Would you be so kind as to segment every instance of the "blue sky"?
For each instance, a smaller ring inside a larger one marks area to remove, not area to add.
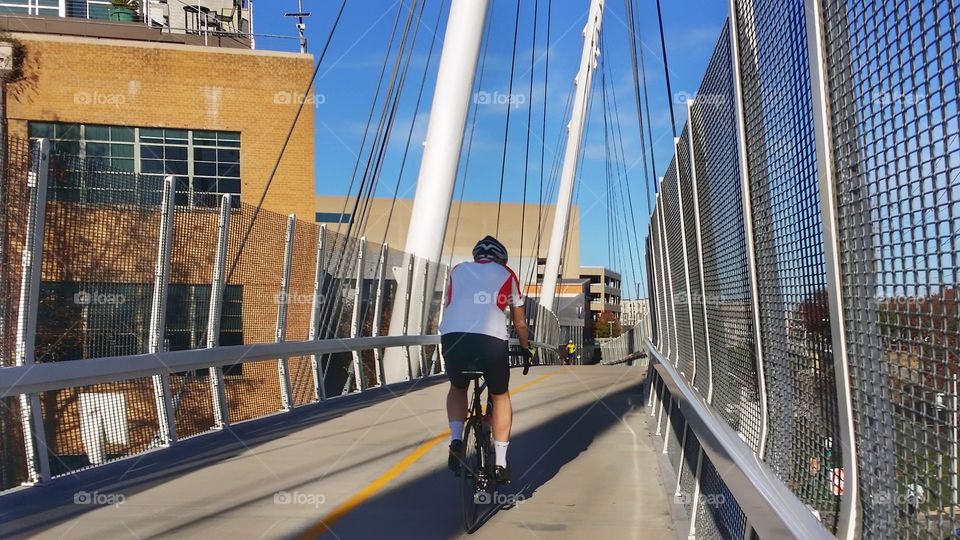
[[[545,184],[553,168],[554,156],[563,152],[562,130],[568,121],[565,109],[579,61],[589,0],[553,0],[547,81],[547,115],[545,131],[542,125],[547,0],[538,0],[540,13],[536,47],[532,44],[534,0],[521,0],[512,106],[497,103],[476,106],[477,117],[465,187],[464,200],[497,201],[502,166],[505,174],[503,201],[522,201],[525,166],[528,179],[527,202],[537,202],[540,177],[540,138],[544,132]],[[390,36],[400,8],[405,16],[411,1],[349,0],[316,82],[316,192],[328,195],[346,195]],[[406,83],[376,195],[391,197],[399,174],[399,197],[413,197],[426,126],[449,0],[426,0]],[[727,1],[670,0],[662,3],[673,96],[695,93],[727,15]],[[616,93],[628,173],[639,234],[644,235],[647,219],[647,175],[643,171],[633,88],[624,2],[607,1],[604,19],[602,61],[608,63],[608,91]],[[608,259],[606,172],[599,74],[594,86],[594,105],[589,121],[575,202],[580,206],[581,265],[604,265],[622,271],[626,258]],[[668,100],[654,0],[636,0],[644,49],[658,175],[663,175],[673,154],[669,107],[674,106],[678,135],[686,113],[681,99]],[[508,93],[517,5],[515,0],[491,0],[489,41],[480,92],[503,97]],[[257,49],[298,50],[293,19],[284,17],[284,12],[297,10],[297,0],[275,0],[255,4],[255,32],[292,38],[257,38]],[[318,55],[341,2],[334,0],[303,0],[303,9],[312,13],[306,26],[310,52]],[[419,112],[414,116],[414,107],[425,67],[428,76]],[[507,109],[511,114],[507,156],[503,162],[504,134]],[[413,121],[408,163],[400,176],[400,164]],[[435,31],[437,41],[428,66],[428,50]],[[533,89],[530,93],[531,52],[534,56]],[[530,159],[524,159],[530,130]],[[532,123],[527,123],[528,107],[533,107]],[[437,14],[442,4],[444,11],[437,28]],[[627,270],[623,286],[633,279]],[[550,193],[547,202],[555,202],[555,193]],[[624,249],[613,246],[614,254]]]

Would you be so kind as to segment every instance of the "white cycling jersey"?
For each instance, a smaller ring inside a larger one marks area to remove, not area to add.
[[[509,339],[509,334],[504,313],[508,306],[521,307],[524,302],[518,278],[510,268],[492,261],[481,260],[460,263],[451,270],[447,286],[446,303],[439,329],[441,334],[460,332],[481,334],[501,339]]]

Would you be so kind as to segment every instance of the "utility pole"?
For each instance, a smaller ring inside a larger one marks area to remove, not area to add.
[[[575,82],[576,86],[568,132],[557,202],[548,251],[543,284],[541,290],[540,303],[550,311],[554,311],[557,281],[560,270],[561,259],[570,213],[575,179],[581,143],[586,121],[591,85],[599,54],[599,36],[605,0],[591,0],[588,18],[583,34],[584,41],[579,70]]]
[[[405,251],[416,256],[411,272],[406,272],[408,267],[398,269],[398,293],[392,312],[389,335],[402,335],[405,322],[408,334],[421,328],[424,312],[424,298],[432,298],[433,290],[424,290],[424,286],[434,282],[427,274],[427,262],[431,262],[429,271],[435,276],[441,256],[461,151],[488,6],[488,0],[453,0],[450,8],[436,82],[410,223],[407,235]],[[419,363],[413,362],[408,368],[402,348],[386,350],[384,362],[384,376],[387,383],[402,381],[410,375],[419,376]],[[408,299],[404,299],[406,289],[411,291]],[[407,280],[413,280],[408,289]]]
[[[298,0],[298,12],[289,13],[291,12],[285,13],[285,17],[296,17],[298,21],[296,25],[299,35],[300,53],[304,55],[307,51],[307,40],[305,36],[305,25],[304,18],[310,16],[311,12],[304,12],[302,8],[302,0]]]

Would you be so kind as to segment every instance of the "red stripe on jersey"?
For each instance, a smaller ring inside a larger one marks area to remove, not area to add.
[[[498,292],[496,300],[497,307],[502,311],[506,309],[510,302],[512,290],[512,278],[508,277],[508,278],[501,287]]]

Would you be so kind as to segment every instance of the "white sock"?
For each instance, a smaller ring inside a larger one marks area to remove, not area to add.
[[[462,436],[463,429],[464,423],[463,421],[449,421],[451,436],[451,441],[457,440],[461,440]]]
[[[494,440],[495,458],[495,465],[500,466],[506,468],[507,464],[506,458],[509,442],[502,442]]]

